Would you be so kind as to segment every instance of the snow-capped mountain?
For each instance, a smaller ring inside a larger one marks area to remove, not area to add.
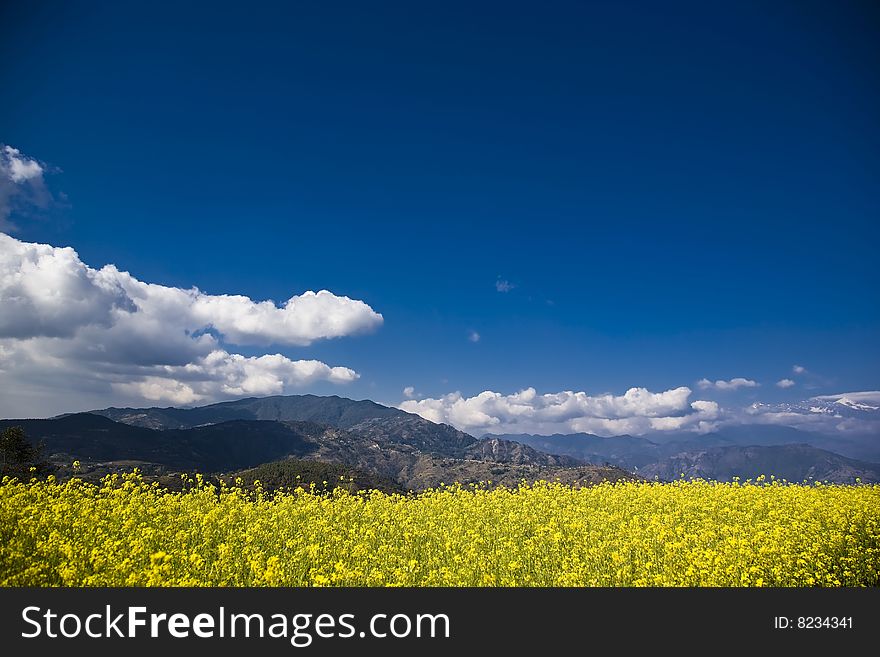
[[[863,431],[868,433],[880,430],[880,391],[867,391],[815,396],[802,401],[770,404],[758,402],[754,403],[745,409],[746,415],[751,417],[752,421],[785,424],[806,429],[813,427],[827,429],[832,428],[842,431]]]
[[[870,413],[880,411],[880,391],[869,391],[867,392],[860,392],[844,393],[837,395],[818,396],[813,398],[815,401],[824,403],[826,408],[830,406],[839,411],[841,407],[855,411]]]

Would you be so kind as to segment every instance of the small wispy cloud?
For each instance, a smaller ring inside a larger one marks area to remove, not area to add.
[[[753,388],[759,385],[756,381],[740,377],[727,380],[721,380],[711,381],[705,378],[701,379],[698,383],[699,388],[704,390],[711,389],[726,391],[736,390],[740,388]]]
[[[499,278],[495,283],[496,290],[501,293],[505,293],[509,292],[516,287],[516,285],[507,280]]]
[[[474,343],[479,342],[481,338],[481,336],[477,331],[471,330],[468,335],[468,340]]]
[[[807,373],[807,369],[804,366],[795,364],[792,368],[793,373],[799,375]]]
[[[20,150],[8,145],[0,144],[0,231],[13,232],[18,228],[10,219],[14,211],[25,211],[32,208],[44,208],[48,206],[51,198],[44,181],[45,166],[34,159],[22,154]]]
[[[415,388],[412,386],[406,386],[403,390],[403,396],[408,399],[411,399],[415,397]]]
[[[784,389],[789,388],[796,385],[794,380],[786,378],[783,378],[776,383],[776,386]]]

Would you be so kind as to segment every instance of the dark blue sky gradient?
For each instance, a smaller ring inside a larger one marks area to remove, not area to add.
[[[69,202],[51,217],[23,223],[18,239],[71,245],[94,268],[110,262],[146,281],[281,301],[305,289],[327,289],[364,300],[386,317],[378,333],[280,352],[353,367],[363,378],[346,389],[322,385],[313,390],[397,402],[405,384],[433,396],[454,390],[511,392],[524,387],[620,392],[633,385],[664,389],[702,379],[745,377],[762,381],[761,397],[803,396],[803,390],[776,391],[771,384],[800,362],[818,374],[816,390],[878,389],[880,369],[880,193],[880,24],[875,4],[851,2],[321,3],[5,3],[0,13],[0,140],[59,169],[48,180]],[[508,294],[495,291],[499,277],[516,285]]]

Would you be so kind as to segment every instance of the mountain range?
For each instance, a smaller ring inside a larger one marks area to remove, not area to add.
[[[356,401],[336,396],[319,396],[305,395],[249,398],[192,408],[111,408],[90,411],[90,413],[107,417],[115,421],[144,428],[161,430],[176,429],[185,429],[232,420],[303,421],[347,429],[367,420],[390,418],[418,417],[400,410],[381,405],[369,400]]]
[[[523,434],[503,434],[495,437],[528,445],[540,451],[571,456],[587,462],[615,465],[646,478],[677,479],[684,473],[686,477],[699,477],[727,482],[735,476],[745,479],[763,474],[793,481],[801,481],[809,478],[840,483],[852,483],[857,477],[866,482],[880,482],[880,440],[870,434],[839,437],[774,425],[738,425],[724,428],[712,433],[668,432],[654,434],[649,438],[627,435],[604,437],[586,433],[545,435]]]
[[[713,433],[664,432],[645,437],[628,435],[605,437],[588,434],[486,434],[480,439],[449,426],[367,400],[357,401],[334,396],[297,395],[242,399],[193,408],[109,408],[39,420],[0,420],[0,428],[19,424],[30,438],[42,442],[47,454],[63,475],[74,459],[82,462],[82,470],[95,476],[136,466],[157,476],[184,471],[231,474],[253,473],[268,463],[287,463],[263,469],[278,480],[296,472],[326,471],[306,463],[332,464],[363,481],[378,482],[387,490],[418,490],[456,481],[464,484],[490,481],[511,486],[525,480],[546,479],[578,484],[635,477],[669,480],[685,475],[720,480],[774,475],[794,482],[811,478],[842,483],[880,481],[880,454],[873,436],[839,438],[774,425],[745,425],[725,428]]]
[[[574,484],[632,477],[631,473],[616,467],[591,465],[573,457],[543,453],[526,445],[492,437],[481,440],[445,424],[437,424],[411,414],[371,402],[307,395],[244,399],[196,408],[111,408],[41,420],[2,420],[0,427],[20,425],[31,439],[42,442],[51,461],[63,469],[77,459],[86,471],[99,474],[136,465],[146,472],[198,471],[214,473],[236,473],[271,462],[292,459],[341,464],[393,482],[406,489],[422,489],[456,481],[464,484],[490,481],[514,486],[522,480],[556,479]]]
[[[720,481],[731,481],[735,476],[744,480],[770,474],[790,482],[817,481],[842,483],[865,482],[880,482],[880,464],[873,464],[852,459],[805,444],[788,444],[775,446],[717,447],[681,453],[641,468],[638,472],[644,477],[650,479],[672,480],[678,477],[712,479]]]

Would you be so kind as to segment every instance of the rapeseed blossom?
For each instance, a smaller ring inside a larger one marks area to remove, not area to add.
[[[413,495],[387,494],[375,491],[352,494],[339,487],[329,495],[302,488],[285,492],[248,491],[236,485],[215,487],[198,478],[182,492],[171,492],[132,474],[107,476],[99,486],[75,478],[63,483],[52,478],[25,483],[5,478],[0,486],[0,585],[11,586],[877,586],[880,580],[880,485],[791,484],[780,481],[717,483],[701,481],[607,483],[579,488],[544,481],[512,488],[447,486]]]

